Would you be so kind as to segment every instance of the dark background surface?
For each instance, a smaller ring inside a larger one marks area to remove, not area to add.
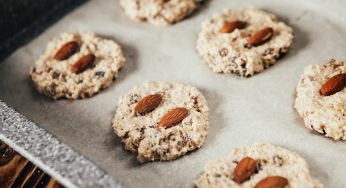
[[[31,40],[42,32],[48,27],[55,22],[60,18],[72,10],[88,0],[0,0],[0,62],[18,48]]]
[[[18,153],[4,143],[4,142],[0,141],[0,187],[3,188],[19,188],[17,187],[29,188],[33,187],[38,188],[63,188],[63,186],[58,182],[32,163],[23,157]]]

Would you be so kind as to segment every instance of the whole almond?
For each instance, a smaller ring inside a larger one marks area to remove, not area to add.
[[[189,112],[186,108],[183,108],[179,107],[181,108],[176,108],[171,110],[164,115],[161,119],[158,125],[159,127],[164,128],[169,128],[179,123],[187,116],[188,116]]]
[[[72,65],[71,70],[74,73],[78,74],[82,72],[91,67],[94,62],[96,57],[92,54],[87,54],[89,55],[86,55],[80,58],[77,62]]]
[[[224,24],[220,31],[220,32],[225,33],[230,33],[234,31],[236,29],[242,29],[246,26],[246,22],[235,20],[237,21],[228,22]]]
[[[54,57],[54,59],[58,60],[60,61],[65,60],[72,56],[73,54],[77,52],[78,47],[78,43],[75,41],[70,41],[72,42],[65,43],[57,52]]]
[[[257,161],[249,157],[245,157],[239,162],[235,169],[234,174],[233,172],[234,181],[241,184],[242,183],[249,179],[255,172],[256,170]]]
[[[288,180],[286,178],[279,176],[268,176],[268,177],[263,179],[259,182],[256,184],[255,188],[285,188],[288,184]]]
[[[249,47],[256,46],[260,45],[268,41],[272,36],[274,32],[273,28],[269,27],[267,27],[257,32],[249,38],[248,38],[247,42],[247,46]]]
[[[138,113],[144,113],[153,111],[154,109],[158,107],[162,100],[162,96],[159,94],[152,94],[154,95],[149,95],[141,99],[137,104],[135,108],[135,112]]]
[[[327,82],[323,84],[320,90],[321,94],[324,96],[329,96],[334,94],[342,90],[346,87],[346,74],[339,74],[330,78]]]

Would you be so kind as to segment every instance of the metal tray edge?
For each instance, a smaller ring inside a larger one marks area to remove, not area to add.
[[[65,144],[60,141],[54,136],[18,112],[14,109],[10,107],[0,100],[0,139],[43,170],[58,180],[62,184],[67,187],[108,187],[121,188],[125,186],[114,178],[109,175],[103,170]]]

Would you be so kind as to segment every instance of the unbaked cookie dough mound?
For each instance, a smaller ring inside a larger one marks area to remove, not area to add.
[[[252,7],[242,10],[225,10],[219,14],[215,14],[211,19],[207,20],[202,23],[202,30],[199,35],[197,42],[197,49],[204,61],[214,72],[221,73],[233,73],[242,77],[249,77],[264,70],[275,63],[281,57],[287,53],[293,42],[293,29],[282,22],[279,22],[273,14]]]
[[[231,156],[218,160],[209,162],[204,171],[195,182],[196,187],[201,188],[230,188],[228,187],[237,188],[272,187],[299,188],[319,188],[324,186],[320,182],[311,176],[306,161],[296,153],[283,148],[267,144],[255,144],[240,148],[234,148]],[[271,182],[272,186],[268,186]],[[265,183],[267,186],[263,186]]]
[[[120,4],[123,8],[126,14],[132,19],[138,21],[147,21],[156,25],[170,25],[179,21],[190,14],[199,7],[202,0],[120,0]]]
[[[208,110],[207,102],[203,95],[194,87],[187,85],[163,82],[151,81],[139,86],[135,86],[130,92],[125,95],[120,97],[118,103],[118,108],[112,123],[115,132],[121,139],[125,145],[125,149],[138,153],[137,160],[142,163],[147,161],[162,160],[172,160],[181,156],[190,151],[200,148],[206,139],[208,128]]]
[[[54,99],[64,98],[74,99],[90,97],[97,93],[101,90],[110,86],[113,81],[117,78],[119,69],[124,65],[125,61],[122,51],[119,45],[113,41],[98,37],[93,33],[75,33],[64,33],[49,43],[45,52],[38,60],[35,65],[35,67],[30,70],[30,76],[39,92],[44,94]]]
[[[297,94],[295,102],[295,107],[300,116],[304,119],[305,127],[318,132],[328,137],[330,137],[336,140],[346,140],[346,88],[339,88],[338,92],[334,93],[330,93],[326,96],[321,93],[322,86],[335,76],[339,75],[346,74],[346,61],[337,61],[332,59],[324,65],[308,65],[305,69],[301,77],[296,90]],[[344,87],[346,84],[346,80],[344,80]]]

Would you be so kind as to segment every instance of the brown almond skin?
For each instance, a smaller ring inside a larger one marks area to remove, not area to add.
[[[162,96],[159,94],[152,94],[154,95],[149,95],[141,99],[137,104],[135,108],[135,112],[138,113],[142,114],[143,113],[150,112],[157,108],[161,102],[162,100]]]
[[[259,182],[256,184],[255,188],[285,188],[288,184],[288,180],[286,178],[279,176],[268,176],[268,177],[263,179]]]
[[[164,115],[161,119],[158,125],[159,127],[164,128],[169,128],[181,122],[184,118],[188,116],[189,112],[188,109],[179,107],[171,110]]]
[[[246,22],[235,20],[237,21],[228,22],[224,24],[220,31],[222,33],[230,33],[234,31],[236,29],[242,29],[246,26]]]
[[[91,54],[87,54],[89,55],[86,55],[80,58],[76,63],[71,66],[71,71],[74,73],[78,74],[82,72],[91,67],[94,62],[96,58],[95,55]]]
[[[159,3],[159,4],[163,4],[169,2],[171,0],[160,0]]]
[[[240,184],[246,181],[247,180],[255,173],[256,169],[257,162],[253,158],[247,157],[245,157],[239,162],[235,169],[234,174],[233,172],[234,181]]]
[[[341,91],[346,87],[346,74],[338,74],[329,79],[326,83],[323,84],[320,90],[321,94],[324,96],[329,96]]]
[[[270,40],[274,32],[273,28],[269,27],[267,27],[257,32],[249,38],[248,38],[246,46],[249,47],[261,45]]]
[[[54,59],[60,61],[68,59],[70,57],[77,52],[78,47],[78,43],[76,41],[72,41],[70,42],[69,42],[63,45],[57,52],[54,57]]]

